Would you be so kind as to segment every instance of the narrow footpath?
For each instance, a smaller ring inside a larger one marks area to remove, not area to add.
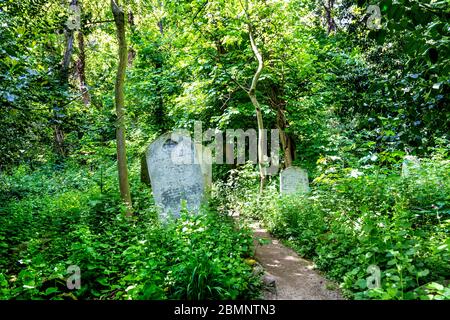
[[[256,259],[265,270],[264,281],[268,288],[263,295],[266,300],[339,300],[343,299],[338,289],[337,285],[326,279],[315,270],[311,261],[301,258],[291,249],[286,247],[278,240],[274,238],[256,222],[250,225],[254,232],[255,254]]]

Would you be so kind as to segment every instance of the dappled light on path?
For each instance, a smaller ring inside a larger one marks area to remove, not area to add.
[[[336,285],[327,280],[315,270],[312,262],[298,256],[292,249],[288,248],[272,237],[267,231],[263,229],[256,223],[251,225],[254,232],[255,256],[266,272],[266,276],[273,280],[275,284],[275,290],[265,292],[265,299],[270,300],[338,300],[343,299]],[[262,244],[257,239],[263,239],[266,244]]]

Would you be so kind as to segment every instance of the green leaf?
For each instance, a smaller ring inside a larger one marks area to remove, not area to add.
[[[429,274],[429,270],[427,269],[424,270],[420,271],[417,273],[418,278],[419,277],[423,277],[428,275]]]
[[[50,287],[46,289],[45,294],[48,295],[58,292],[59,292],[58,288],[54,287]]]
[[[444,286],[438,283],[433,282],[426,285],[426,287],[430,289],[434,289],[440,291],[444,289]]]
[[[103,277],[99,278],[96,280],[96,281],[101,284],[105,286],[108,286],[109,285],[108,280],[107,278]]]
[[[355,284],[361,289],[363,289],[367,288],[367,280],[365,279],[361,279],[357,280]]]

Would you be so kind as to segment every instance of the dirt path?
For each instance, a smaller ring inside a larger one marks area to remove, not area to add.
[[[255,258],[261,264],[265,271],[265,282],[271,286],[272,290],[266,290],[264,295],[266,300],[338,300],[343,299],[336,286],[326,279],[313,269],[313,263],[298,256],[292,249],[288,248],[275,239],[265,230],[260,227],[257,222],[251,225],[254,232],[255,250]],[[268,244],[261,244],[258,239],[266,239],[261,241]]]

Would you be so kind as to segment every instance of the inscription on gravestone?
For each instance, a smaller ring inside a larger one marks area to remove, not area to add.
[[[148,147],[146,154],[146,158],[151,184],[153,194],[156,205],[160,208],[160,220],[166,221],[170,215],[177,219],[180,215],[182,199],[185,201],[187,209],[194,212],[198,211],[204,198],[205,188],[206,187],[204,169],[202,171],[202,164],[194,160],[199,158],[197,148],[188,134],[180,131],[163,134]]]
[[[291,166],[287,168],[280,173],[280,193],[283,195],[297,193],[306,193],[310,190],[309,186],[308,175],[306,170],[296,167]]]

